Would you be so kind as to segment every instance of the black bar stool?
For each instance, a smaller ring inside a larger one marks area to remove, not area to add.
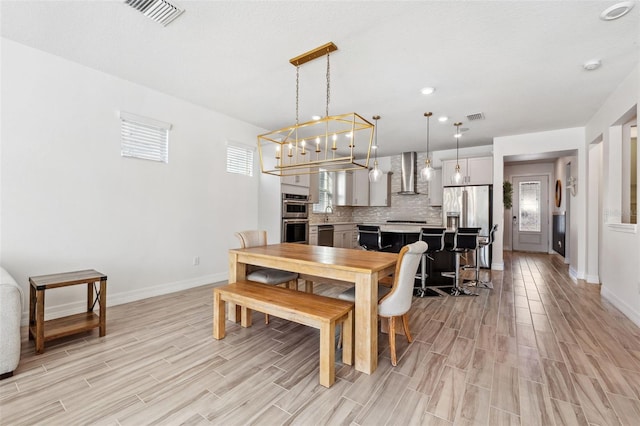
[[[489,271],[490,277],[489,281],[484,281],[480,280],[479,271],[480,267],[479,266],[480,255],[482,248],[491,246],[493,244],[495,237],[495,232],[497,231],[498,225],[496,224],[492,226],[492,227],[488,236],[479,238],[479,250],[476,251],[475,279],[476,286],[481,286],[487,288],[493,289],[493,285],[491,279],[491,265],[489,265]]]
[[[454,284],[450,294],[453,296],[457,296],[461,294],[468,295],[478,295],[460,286],[460,272],[461,268],[460,263],[460,258],[464,253],[465,255],[473,251],[477,252],[479,245],[479,232],[481,228],[458,228],[455,233],[452,247],[446,250],[455,254],[455,270],[453,274],[447,272],[446,276],[453,276],[454,280]]]
[[[421,261],[421,273],[415,277],[421,279],[421,286],[414,291],[414,295],[418,297],[425,297],[426,291],[426,278],[428,277],[427,270],[427,264],[434,260],[434,259],[431,255],[444,249],[444,239],[446,228],[422,228],[420,234],[419,239],[427,243],[428,247],[426,252],[422,254]]]
[[[357,225],[358,231],[358,245],[366,250],[373,251],[383,251],[392,247],[392,245],[382,246],[382,234],[381,230],[379,226],[369,225]]]

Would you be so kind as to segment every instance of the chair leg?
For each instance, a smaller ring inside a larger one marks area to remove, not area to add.
[[[397,365],[396,347],[395,336],[395,317],[389,317],[389,332],[388,330],[391,358],[391,362],[393,366]]]
[[[410,333],[408,319],[408,313],[405,313],[402,317],[403,325],[405,334],[409,343],[412,343],[413,339]]]
[[[267,314],[265,314],[265,324],[268,325],[269,323],[269,315]]]

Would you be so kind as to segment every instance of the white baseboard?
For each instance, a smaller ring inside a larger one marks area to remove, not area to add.
[[[494,270],[504,270],[504,262],[498,262],[500,263],[495,262],[493,264],[492,262],[491,269]]]
[[[617,296],[606,287],[602,285],[601,290],[601,296],[611,303],[633,322],[640,327],[640,313],[637,312],[625,302],[617,297]]]
[[[587,283],[592,284],[600,284],[599,276],[597,275],[586,275],[586,279]]]
[[[569,274],[572,279],[576,280],[581,279],[579,280],[583,280],[585,279],[585,275],[583,272],[579,272],[574,268],[570,266],[569,269]]]
[[[171,293],[227,280],[228,278],[228,273],[218,273],[195,278],[152,286],[125,292],[117,293],[108,292],[107,303],[108,307]],[[45,315],[47,319],[57,318],[86,311],[86,301],[82,301],[53,306],[47,306],[45,309]],[[29,311],[22,312],[21,324],[24,326],[28,325],[29,317]],[[28,302],[25,307],[28,309]]]

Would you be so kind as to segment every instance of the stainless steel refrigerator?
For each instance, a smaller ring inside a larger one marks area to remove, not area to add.
[[[443,191],[443,214],[444,226],[451,230],[457,226],[462,227],[481,227],[480,236],[488,236],[492,225],[492,185],[481,185],[479,186],[469,186],[445,187]],[[491,246],[486,246],[481,249],[479,259],[480,266],[484,268],[489,268],[491,264]]]

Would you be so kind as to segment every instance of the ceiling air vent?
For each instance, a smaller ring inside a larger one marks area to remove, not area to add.
[[[481,120],[485,119],[485,118],[484,114],[480,112],[481,113],[476,113],[468,115],[467,114],[467,119],[470,121]]]
[[[125,3],[137,10],[141,12],[146,16],[159,23],[165,26],[169,24],[184,12],[184,9],[181,9],[165,0],[125,0]]]

